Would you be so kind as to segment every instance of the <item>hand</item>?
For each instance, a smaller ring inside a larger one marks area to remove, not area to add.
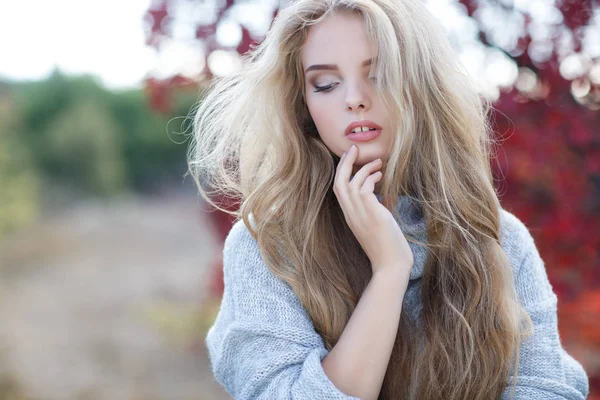
[[[399,270],[407,280],[413,265],[413,254],[407,241],[398,224],[390,211],[381,204],[374,193],[375,184],[381,180],[383,174],[379,170],[383,164],[380,158],[364,165],[350,180],[354,164],[358,156],[358,147],[353,145],[348,152],[343,154],[337,166],[333,189],[344,214],[345,220],[371,262],[373,274],[383,269],[394,269]]]

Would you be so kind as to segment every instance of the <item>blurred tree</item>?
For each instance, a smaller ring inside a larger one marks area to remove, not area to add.
[[[38,199],[39,181],[36,171],[32,166],[32,156],[27,147],[22,141],[18,117],[15,112],[10,96],[9,90],[3,86],[0,90],[0,140],[1,144],[0,150],[0,241],[3,235],[30,222],[38,215],[39,209]]]
[[[145,91],[137,89],[120,92],[107,91],[92,78],[87,76],[70,78],[57,71],[44,81],[27,83],[12,83],[12,100],[19,116],[21,129],[20,139],[32,155],[32,166],[44,179],[45,190],[56,192],[63,202],[68,190],[74,196],[110,195],[122,190],[131,189],[145,193],[153,192],[182,179],[186,171],[184,142],[188,139],[185,130],[187,118],[183,117],[197,99],[197,90],[179,93],[171,98],[173,111],[159,115],[151,110]],[[61,185],[57,190],[51,190],[55,185]]]
[[[28,146],[36,156],[34,161],[39,170],[52,170],[55,164],[60,162],[53,153],[47,150],[47,138],[46,129],[58,114],[84,99],[92,99],[99,104],[104,104],[107,100],[107,93],[100,88],[96,81],[88,77],[70,79],[57,70],[45,81],[14,84],[14,100],[16,108],[21,114],[25,140]]]
[[[197,82],[207,82],[213,77],[214,71],[208,66],[220,60],[221,66],[235,63],[235,54],[243,54],[259,41],[269,26],[271,21],[277,14],[279,8],[289,0],[274,0],[259,2],[245,2],[230,0],[219,1],[213,0],[202,1],[192,0],[158,0],[153,1],[144,18],[146,29],[146,42],[160,53],[166,53],[173,42],[186,42],[202,53],[204,58],[203,67],[196,75],[177,73],[161,78],[150,76],[147,81],[147,91],[154,109],[159,112],[168,112],[170,108],[170,90],[174,87],[197,85]],[[231,37],[238,37],[237,41],[217,40],[219,34],[227,31]],[[187,32],[187,36],[182,36],[181,31]]]
[[[90,99],[83,102],[73,104],[61,111],[51,122],[47,128],[46,145],[47,152],[53,156],[52,165],[55,175],[55,179],[59,179],[64,186],[78,186],[86,192],[101,195],[110,195],[122,191],[126,185],[126,174],[124,160],[122,154],[122,133],[112,117],[105,108],[99,106]]]
[[[163,185],[180,180],[187,169],[185,158],[186,149],[184,143],[188,140],[187,126],[189,119],[185,117],[197,98],[197,91],[180,91],[171,98],[172,111],[158,114],[152,111],[148,103],[148,99],[144,91],[135,90],[112,95],[107,107],[123,133],[122,138],[123,154],[132,188],[142,192],[151,192],[159,189]]]

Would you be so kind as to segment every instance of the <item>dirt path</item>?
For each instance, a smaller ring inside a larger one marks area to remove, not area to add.
[[[181,195],[168,198],[154,199],[129,198],[111,202],[81,204],[9,237],[0,244],[0,365],[4,373],[3,381],[10,377],[21,385],[28,398],[44,400],[89,399],[120,399],[219,400],[228,398],[215,381],[210,370],[204,346],[190,346],[195,337],[197,345],[201,322],[198,306],[205,297],[207,267],[219,250],[197,198]]]

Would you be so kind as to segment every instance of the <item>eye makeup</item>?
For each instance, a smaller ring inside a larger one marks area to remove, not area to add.
[[[320,92],[327,92],[331,91],[334,87],[338,85],[340,83],[333,83],[329,85],[321,86],[313,85],[315,89],[314,91],[315,93]]]
[[[332,90],[332,89],[340,84],[339,82],[334,82],[334,83],[327,85],[325,85],[321,86],[314,83],[311,85],[315,88],[314,93],[323,92],[328,92]],[[372,82],[373,84],[377,84],[378,80],[376,76],[370,76],[372,77],[368,77],[368,80]]]

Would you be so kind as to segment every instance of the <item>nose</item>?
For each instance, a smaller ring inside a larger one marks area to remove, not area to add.
[[[368,110],[371,106],[371,100],[365,88],[357,84],[347,90],[345,102],[347,111],[354,112],[361,110],[363,111]]]

